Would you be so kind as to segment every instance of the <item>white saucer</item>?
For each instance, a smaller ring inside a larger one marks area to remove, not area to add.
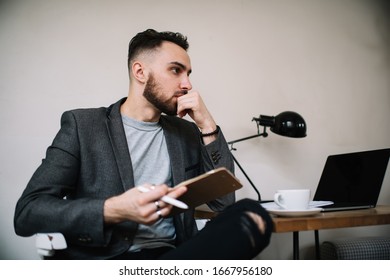
[[[267,209],[268,212],[279,216],[290,217],[294,217],[309,216],[314,215],[321,212],[322,208],[308,208],[310,209],[302,210],[293,210],[275,209]]]

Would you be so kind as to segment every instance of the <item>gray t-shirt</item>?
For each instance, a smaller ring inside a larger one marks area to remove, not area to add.
[[[172,187],[172,178],[170,161],[166,143],[162,127],[159,122],[141,122],[122,115],[124,127],[133,167],[135,187],[146,183],[159,185],[160,184],[166,184]],[[169,246],[174,247],[175,231],[172,218],[167,218],[158,221],[154,224],[150,226],[140,224],[132,246],[129,250],[133,252],[146,248],[154,248],[164,246]]]

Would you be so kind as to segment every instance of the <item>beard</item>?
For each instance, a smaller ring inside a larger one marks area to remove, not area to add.
[[[153,74],[150,74],[150,76],[147,81],[145,87],[143,94],[144,97],[153,105],[159,110],[163,113],[164,113],[170,116],[174,116],[177,115],[177,101],[175,102],[170,99],[164,101],[159,97],[161,96],[163,91],[162,91],[161,87],[158,83],[154,78]]]

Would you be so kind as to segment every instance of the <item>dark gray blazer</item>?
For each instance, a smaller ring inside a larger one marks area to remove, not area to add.
[[[127,222],[116,225],[105,225],[103,219],[103,204],[106,199],[124,192],[134,186],[132,165],[120,112],[120,106],[125,98],[107,108],[81,109],[65,112],[61,119],[61,127],[52,144],[47,150],[46,157],[33,175],[16,206],[14,221],[15,231],[19,236],[29,236],[41,232],[61,232],[67,240],[68,249],[55,254],[61,258],[82,259],[105,259],[124,253],[131,246],[138,224],[134,222]],[[231,155],[222,132],[219,132],[217,140],[206,146],[202,144],[198,129],[194,123],[175,117],[162,116],[160,120],[165,135],[172,167],[173,185],[212,169],[224,166],[233,172],[234,167]],[[174,217],[177,239],[177,245],[193,236],[197,231],[193,216],[193,208]],[[235,201],[235,194],[230,194],[208,204],[215,211],[220,211]]]

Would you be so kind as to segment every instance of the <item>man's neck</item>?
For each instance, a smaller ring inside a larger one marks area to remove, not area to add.
[[[129,93],[127,100],[122,104],[120,110],[121,114],[133,119],[140,121],[147,122],[155,122],[159,121],[161,114],[160,112],[156,110],[153,106],[144,99],[138,98],[134,93]]]

